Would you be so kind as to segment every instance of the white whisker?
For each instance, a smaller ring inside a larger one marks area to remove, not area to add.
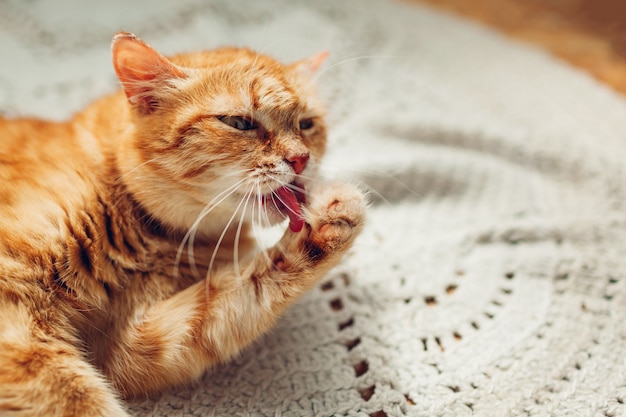
[[[120,176],[116,181],[119,182],[127,176],[135,171],[140,168],[152,162],[154,162],[158,159],[157,158],[153,158],[153,159],[148,160],[138,165],[132,169]]]
[[[295,215],[298,216],[299,214],[290,207],[282,200],[280,196],[275,193],[272,193],[272,198],[273,200],[274,196],[277,198],[280,203],[282,203],[283,207],[285,208],[290,212]]]
[[[237,277],[241,277],[239,267],[239,242],[241,234],[242,226],[244,222],[244,218],[246,214],[246,210],[251,196],[253,192],[253,188],[247,194],[245,203],[243,207],[242,212],[236,232],[234,242],[234,251],[233,256],[235,273]]]
[[[394,58],[407,58],[411,57],[407,55],[406,56],[398,55],[363,55],[361,56],[357,56],[343,59],[330,65],[326,66],[319,72],[313,77],[314,81],[318,80],[323,76],[331,69],[344,64],[355,61],[369,59],[376,59],[387,58],[385,59]]]
[[[253,214],[256,206],[258,209],[258,222],[262,224],[262,217],[261,219],[262,212],[265,208],[266,224],[269,225],[271,224],[267,215],[267,210],[264,206],[260,186],[258,182],[255,185],[257,189],[256,198],[253,202]],[[259,244],[261,251],[267,260],[269,264],[273,263],[265,247]],[[258,234],[255,222],[253,220],[252,224],[254,236],[258,236]],[[258,237],[257,240],[258,243]]]
[[[298,187],[280,180],[269,175],[266,177],[270,178],[278,183],[282,186],[300,191],[304,191],[305,190],[300,187]],[[274,200],[274,196],[281,202],[284,207],[292,213],[296,215],[300,214],[296,212],[290,207],[285,203],[277,193],[273,191],[271,194],[272,198],[272,200]],[[278,210],[278,204],[277,206],[275,200],[274,203]]]
[[[205,207],[198,215],[196,219],[183,238],[179,246],[175,260],[174,272],[174,276],[177,276],[181,257],[184,246],[189,242],[188,251],[190,266],[195,276],[199,276],[196,266],[193,254],[193,242],[199,226],[201,222],[210,212],[212,210],[220,204],[237,190],[246,179],[241,179],[241,180],[216,195]]]
[[[350,169],[355,172],[359,172],[383,178],[387,178],[393,181],[415,197],[424,197],[416,191],[392,174],[388,172],[365,169]],[[367,188],[376,192],[382,199],[386,201],[382,195],[366,182],[361,180],[358,181],[363,184],[364,184]]]
[[[233,214],[228,221],[221,234],[217,242],[212,254],[209,265],[206,275],[206,288],[207,294],[209,287],[209,279],[213,266],[216,257],[220,246],[229,228],[244,202],[244,198],[242,198],[235,210]],[[250,193],[248,191],[247,195]]]

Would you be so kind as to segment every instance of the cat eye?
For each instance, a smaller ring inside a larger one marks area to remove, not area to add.
[[[239,116],[219,116],[218,119],[223,123],[235,129],[243,131],[255,129],[257,128],[257,125],[251,120],[247,118]]]
[[[299,121],[299,128],[302,130],[307,130],[312,128],[314,124],[314,122],[312,118],[306,118]]]

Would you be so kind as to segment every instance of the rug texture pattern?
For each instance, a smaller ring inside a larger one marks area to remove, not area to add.
[[[250,46],[288,62],[328,49],[332,54],[317,80],[329,106],[330,144],[325,170],[328,176],[359,182],[370,190],[369,224],[344,262],[282,317],[277,327],[230,363],[212,369],[194,386],[173,389],[156,398],[134,401],[128,406],[136,416],[547,416],[626,416],[626,100],[540,51],[513,42],[476,25],[422,7],[370,1],[225,1],[183,0],[171,2],[109,0],[88,5],[82,1],[0,0],[0,112],[64,119],[93,99],[117,88],[110,60],[109,41],[116,30],[133,31],[165,54],[227,45]]]

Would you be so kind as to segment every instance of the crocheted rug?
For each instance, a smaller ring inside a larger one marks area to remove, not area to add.
[[[372,191],[368,226],[344,262],[282,317],[277,327],[231,362],[209,371],[196,385],[171,390],[156,398],[132,402],[129,406],[137,416],[389,416],[626,415],[626,101],[586,76],[536,50],[514,42],[488,30],[426,8],[383,2],[349,1],[226,1],[180,0],[172,2],[110,0],[87,5],[79,0],[50,2],[7,0],[0,3],[0,46],[4,56],[0,72],[0,110],[8,114],[26,114],[62,118],[116,86],[109,55],[110,34],[121,29],[133,31],[166,53],[225,45],[246,45],[288,62],[327,49],[332,57],[318,79],[330,108],[330,148],[325,170],[329,175],[360,182]]]

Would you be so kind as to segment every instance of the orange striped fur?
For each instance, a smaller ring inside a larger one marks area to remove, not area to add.
[[[283,311],[336,264],[363,226],[365,205],[362,193],[351,185],[319,183],[316,169],[327,145],[322,106],[315,96],[311,78],[325,57],[324,53],[288,66],[245,49],[226,49],[164,57],[130,33],[118,33],[113,40],[113,64],[124,89],[90,105],[65,124],[32,119],[0,120],[0,416],[126,416],[121,399],[143,395],[198,378],[211,365],[226,361],[269,329]],[[275,223],[289,216],[290,224],[279,242],[265,251],[258,251],[250,235],[251,225]]]

